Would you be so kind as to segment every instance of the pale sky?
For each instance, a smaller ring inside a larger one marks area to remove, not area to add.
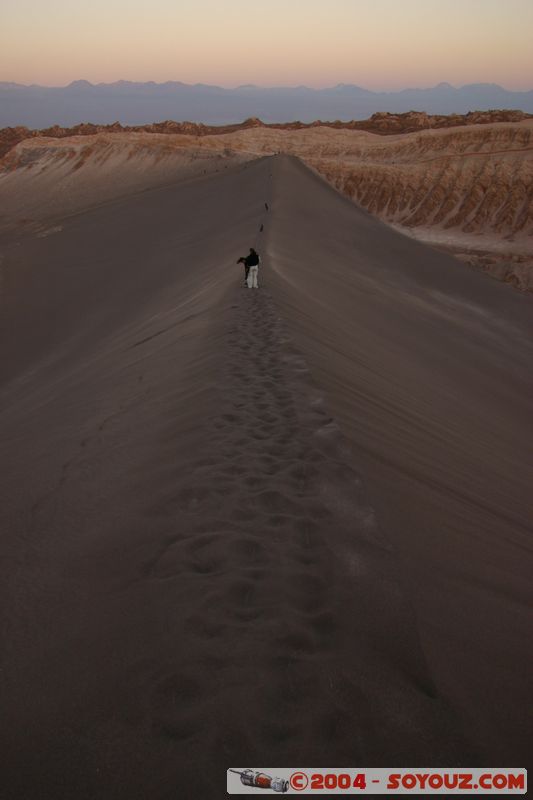
[[[321,87],[350,82],[375,90],[430,86],[445,80],[455,85],[477,82],[494,82],[511,89],[533,89],[533,0],[83,0],[0,0],[0,81],[60,86],[81,78],[95,83],[119,80],[203,82],[225,86],[253,83],[264,86],[304,85]]]

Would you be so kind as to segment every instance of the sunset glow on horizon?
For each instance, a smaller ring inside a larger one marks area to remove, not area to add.
[[[533,27],[533,2],[529,0],[295,0],[269,0],[268,4],[249,0],[205,0],[201,5],[187,0],[154,0],[150,3],[138,0],[96,0],[84,6],[65,0],[4,0],[0,14],[0,81],[59,86],[81,78],[95,83],[122,80],[163,82],[169,80],[230,86],[251,83],[264,86],[306,85],[319,88],[342,83],[354,83],[373,90],[395,90],[407,87],[427,87],[445,81],[457,86],[469,83],[497,83],[510,89],[533,89],[533,50],[529,44]]]

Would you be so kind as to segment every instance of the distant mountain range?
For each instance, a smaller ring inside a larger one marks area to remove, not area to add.
[[[247,85],[231,89],[202,84],[189,85],[180,82],[146,83],[124,81],[94,84],[84,80],[77,80],[64,87],[47,87],[0,82],[0,127],[23,125],[32,128],[44,128],[55,124],[69,126],[88,121],[97,124],[108,124],[117,120],[126,125],[138,125],[160,120],[193,121],[211,125],[223,125],[239,122],[250,117],[259,117],[266,122],[364,119],[379,111],[398,113],[415,110],[436,114],[463,114],[474,110],[513,109],[533,113],[533,90],[522,92],[510,91],[496,84],[471,84],[456,88],[447,83],[424,89],[406,89],[396,92],[374,92],[355,85],[341,84],[330,88],[316,89],[303,86],[265,88]]]

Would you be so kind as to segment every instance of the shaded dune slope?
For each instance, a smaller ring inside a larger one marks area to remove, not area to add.
[[[220,797],[227,767],[238,763],[424,765],[521,761],[528,739],[526,710],[531,694],[524,651],[529,547],[525,433],[528,423],[529,300],[468,270],[454,260],[400,236],[351,205],[294,159],[277,157],[133,196],[67,219],[58,234],[5,243],[2,264],[1,424],[2,456],[10,468],[1,496],[3,669],[1,676],[6,785],[12,797]],[[261,292],[243,290],[236,256],[253,243],[264,253]],[[499,708],[486,705],[487,692],[500,694]]]
[[[488,753],[504,755],[508,762],[528,753],[532,736],[529,712],[532,688],[526,646],[530,622],[531,526],[533,507],[530,490],[533,474],[530,455],[533,339],[532,299],[522,297],[468,269],[447,255],[406,239],[331,191],[296,160],[278,164],[284,176],[274,197],[275,209],[270,252],[275,294],[294,340],[306,358],[317,383],[326,388],[327,404],[352,445],[355,462],[364,476],[378,516],[402,556],[403,569],[415,602],[424,649],[439,683],[463,712],[472,736]],[[298,243],[312,241],[314,246],[300,250]]]

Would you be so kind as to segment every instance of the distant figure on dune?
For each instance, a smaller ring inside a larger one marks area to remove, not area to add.
[[[243,263],[245,268],[245,284],[250,288],[258,288],[258,270],[260,262],[260,258],[259,255],[254,248],[250,248],[249,254],[245,257],[240,257],[236,263]]]
[[[267,202],[265,202],[265,208],[268,212],[269,209],[269,206]]]
[[[260,232],[263,232],[264,228],[264,226],[262,223],[260,227]]]

